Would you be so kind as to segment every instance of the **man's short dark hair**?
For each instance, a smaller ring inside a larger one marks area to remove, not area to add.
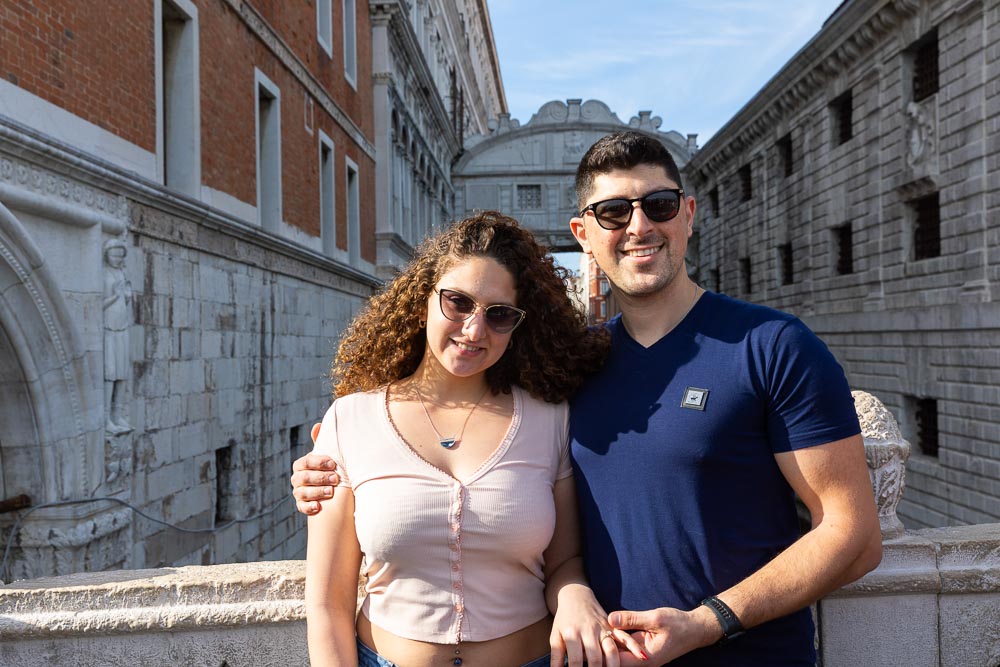
[[[668,177],[676,183],[678,187],[683,188],[679,170],[673,157],[660,141],[644,133],[633,131],[622,131],[605,136],[593,144],[583,156],[576,172],[575,185],[578,201],[578,208],[582,209],[592,193],[595,176],[609,173],[615,169],[628,170],[640,165],[649,165],[662,167]]]

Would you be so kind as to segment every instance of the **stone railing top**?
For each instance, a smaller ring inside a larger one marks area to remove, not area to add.
[[[83,573],[15,582],[0,587],[0,640],[29,636],[55,636],[82,632],[113,633],[128,631],[297,621],[304,618],[304,561],[267,561],[239,564]]]

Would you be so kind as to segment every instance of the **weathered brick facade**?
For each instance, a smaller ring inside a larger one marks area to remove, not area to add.
[[[917,0],[850,1],[841,6],[820,32],[689,162],[686,171],[698,195],[698,240],[691,257],[704,286],[798,314],[822,336],[844,366],[852,387],[877,394],[897,417],[914,450],[908,465],[907,491],[898,513],[909,527],[1000,521],[1000,234],[1000,4],[997,0],[932,2]]]

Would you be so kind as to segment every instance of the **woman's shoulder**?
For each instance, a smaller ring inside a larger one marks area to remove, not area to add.
[[[547,415],[558,418],[568,413],[568,401],[565,400],[555,403],[547,401],[539,397],[534,396],[526,390],[516,385],[512,385],[512,390],[515,395],[515,401],[519,397],[522,404],[522,409],[526,414]]]

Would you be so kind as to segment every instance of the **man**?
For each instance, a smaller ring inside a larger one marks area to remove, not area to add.
[[[668,151],[656,140],[635,131],[604,136],[585,153],[575,179],[581,214],[570,221],[573,234],[608,277],[622,314],[608,325],[614,341],[609,361],[572,402],[571,445],[580,503],[584,560],[589,580],[613,627],[630,630],[649,656],[647,663],[621,652],[621,665],[814,665],[815,655],[809,604],[876,567],[881,557],[881,538],[858,425],[846,379],[827,348],[796,318],[705,291],[688,278],[684,255],[696,212],[695,198],[683,195],[680,173]],[[301,510],[310,512],[326,494],[302,484],[321,483],[326,476],[301,472],[316,467],[316,457],[297,460],[292,481]],[[797,494],[812,513],[812,529],[799,538],[793,495]]]

